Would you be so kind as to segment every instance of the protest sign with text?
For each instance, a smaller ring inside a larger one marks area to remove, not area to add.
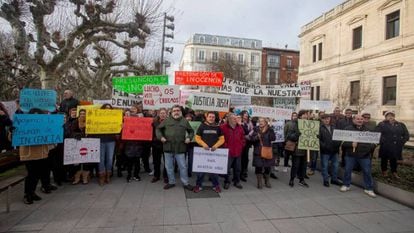
[[[153,129],[152,124],[153,122],[153,118],[148,117],[142,118],[144,117],[124,117],[124,123],[122,131],[122,139],[125,140],[133,140],[152,141],[153,137]]]
[[[112,105],[112,100],[110,99],[106,100],[93,100],[93,105],[97,105],[110,104]]]
[[[238,95],[232,94],[231,97],[231,106],[240,106],[251,105],[251,96],[245,95]]]
[[[271,123],[272,127],[275,133],[276,138],[274,142],[283,142],[285,141],[284,136],[284,127],[285,123],[284,120],[278,120]]]
[[[175,105],[179,104],[180,93],[179,86],[173,85],[165,85],[161,86],[155,85],[145,85],[144,87],[143,102],[143,108],[145,109],[149,109],[156,110],[162,108],[170,108]]]
[[[185,106],[191,109],[195,110],[216,111],[225,112],[229,111],[230,105],[230,97],[229,95],[225,95],[206,93],[192,93],[187,101]]]
[[[368,143],[379,144],[381,133],[377,132],[361,131],[338,130],[336,128],[333,133],[333,140],[338,141],[356,142],[363,143]]]
[[[56,91],[52,90],[30,89],[24,88],[26,89],[21,90],[20,93],[20,107],[23,112],[29,112],[29,110],[33,108],[37,108],[51,112],[56,110],[56,101],[57,95]]]
[[[96,104],[92,105],[78,105],[77,108],[77,116],[79,116],[79,111],[82,109],[88,111],[86,110],[93,109],[99,109],[103,106],[99,104],[94,105]]]
[[[319,151],[319,137],[318,139],[320,122],[318,121],[308,120],[304,120],[300,119],[299,118],[298,123],[299,130],[301,134],[299,138],[298,147],[298,149],[305,150],[310,150]]]
[[[2,102],[2,103],[6,109],[10,119],[12,120],[15,113],[17,109],[17,106],[15,101],[6,101]]]
[[[309,80],[304,80],[300,82],[301,92],[301,97],[304,98],[310,98],[311,92],[311,81]]]
[[[64,140],[64,165],[84,163],[100,163],[100,138],[83,138],[79,140],[68,138]]]
[[[223,76],[223,72],[214,72],[194,71],[175,71],[175,85],[181,85],[202,86],[213,86],[220,87],[222,86]]]
[[[227,174],[228,154],[228,149],[221,149],[221,148],[214,150],[216,151],[206,150],[201,147],[194,147],[193,162],[193,172],[200,172],[218,174]]]
[[[116,77],[112,78],[113,88],[119,91],[122,91],[131,94],[142,94],[143,92],[143,86],[146,85],[168,85],[168,76],[166,75],[154,75],[150,76],[140,76],[120,77]]]
[[[122,123],[123,111],[119,109],[88,109],[86,115],[86,134],[115,134],[120,133],[122,127]]]
[[[50,115],[48,114],[14,114],[13,125],[15,128],[13,132],[12,143],[13,146],[22,146],[35,145],[50,144],[63,143],[63,131],[64,119],[63,115],[59,114]]]
[[[123,91],[120,91],[116,89],[113,89],[112,92],[111,104],[113,107],[126,108],[130,108],[131,106],[139,104],[141,101],[142,103],[142,99],[139,95],[127,93]]]
[[[314,110],[324,111],[328,112],[332,112],[333,108],[333,104],[332,101],[319,101],[302,99],[300,101],[300,105],[299,109]]]
[[[292,110],[288,109],[277,108],[258,106],[236,106],[234,110],[235,113],[238,114],[242,111],[245,110],[249,113],[249,116],[254,117],[263,117],[278,120],[288,120],[291,118]]]
[[[296,111],[296,98],[292,97],[293,98],[282,98],[278,97],[273,99],[273,107],[277,108],[290,109],[293,111]]]
[[[187,101],[191,94],[195,92],[200,92],[200,90],[198,89],[182,89],[184,90],[180,90],[180,105],[184,106],[186,101]]]

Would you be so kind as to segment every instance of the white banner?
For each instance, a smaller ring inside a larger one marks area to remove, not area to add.
[[[371,143],[378,144],[380,140],[381,135],[382,134],[378,132],[360,131],[339,130],[337,130],[336,128],[333,133],[333,140],[338,141],[356,142],[365,143]]]
[[[143,108],[146,109],[156,110],[162,108],[170,108],[175,105],[179,104],[180,94],[179,85],[144,85],[143,90]]]
[[[192,93],[189,98],[185,106],[191,109],[196,110],[213,111],[228,112],[230,107],[230,96],[228,95],[215,94],[207,93]]]
[[[13,120],[13,117],[17,109],[17,106],[15,101],[6,101],[1,103],[3,103],[3,104],[6,109],[10,119]]]
[[[275,85],[257,85],[249,83],[225,78],[223,81],[223,86],[219,89],[219,93],[223,93],[232,94],[253,96],[264,97],[301,97],[301,86],[295,83],[291,84]]]
[[[214,151],[206,150],[200,147],[194,147],[193,162],[193,172],[213,173],[216,174],[227,174],[228,156],[228,149],[217,149]]]
[[[333,104],[332,101],[321,101],[309,100],[301,99],[300,101],[300,105],[299,109],[312,110],[316,110],[328,112],[332,112],[333,108]]]
[[[96,138],[83,138],[80,140],[70,138],[66,138],[64,142],[64,165],[72,164],[87,163],[100,163],[100,139]]]
[[[198,89],[183,89],[185,90],[180,90],[180,104],[181,106],[185,106],[186,102],[191,94],[195,92],[197,93],[201,91]]]
[[[264,117],[277,120],[290,120],[291,118],[292,110],[290,109],[274,108],[270,107],[256,106],[238,106],[234,108],[234,113],[239,114],[241,111],[246,110],[249,114],[249,116],[254,117]]]
[[[110,99],[108,100],[93,100],[93,105],[98,105],[111,104],[112,106],[112,100]]]
[[[142,98],[139,95],[131,94],[121,91],[114,89],[113,90],[112,94],[111,105],[114,107],[125,108],[129,108],[135,104],[140,104],[138,103],[142,102]]]
[[[296,111],[296,99],[295,97],[289,98],[282,98],[278,97],[273,99],[273,107],[277,108],[290,109],[293,111]]]
[[[234,106],[238,106],[251,105],[251,96],[245,95],[238,95],[232,94],[231,97],[231,105]]]
[[[284,128],[285,122],[283,120],[280,120],[272,122],[272,126],[275,133],[276,138],[274,142],[283,142],[285,141],[284,136]]]

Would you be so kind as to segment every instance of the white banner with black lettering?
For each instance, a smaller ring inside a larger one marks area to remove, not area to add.
[[[230,107],[230,96],[228,95],[215,94],[207,93],[203,93],[199,92],[201,93],[192,93],[189,97],[187,101],[185,106],[189,108],[194,110],[215,111],[224,112],[228,112]]]
[[[70,138],[66,138],[64,142],[64,165],[84,163],[100,163],[100,138],[83,138],[80,140]]]
[[[382,134],[378,132],[360,131],[339,130],[337,130],[336,128],[333,133],[333,140],[338,141],[356,142],[365,143],[371,143],[378,144],[380,140],[381,135]]]
[[[241,111],[246,110],[251,117],[263,117],[278,120],[290,120],[291,118],[292,110],[290,109],[274,108],[270,107],[256,106],[236,106],[234,109],[234,113],[239,114]]]
[[[112,94],[111,102],[113,107],[125,108],[129,108],[134,105],[139,103],[143,101],[142,100],[141,96],[133,94],[125,93],[127,92],[120,91],[116,89],[113,89]]]
[[[193,172],[213,173],[216,174],[227,174],[228,156],[228,149],[217,149],[214,151],[206,150],[200,147],[194,147],[193,162]]]

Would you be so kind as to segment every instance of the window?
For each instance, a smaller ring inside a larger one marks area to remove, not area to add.
[[[267,58],[267,66],[270,67],[279,67],[280,63],[280,56],[276,55],[268,55]]]
[[[204,36],[201,36],[199,39],[200,44],[201,43],[205,43],[205,39]]]
[[[322,43],[319,43],[318,46],[318,59],[319,61],[322,60]]]
[[[252,79],[255,83],[260,83],[259,76],[259,71],[257,70],[253,70],[251,71]]]
[[[231,40],[230,39],[226,39],[226,45],[231,45]]]
[[[199,50],[198,53],[198,61],[205,61],[205,51],[203,50]]]
[[[256,41],[252,41],[251,43],[251,47],[254,48],[258,47],[257,46],[257,42]]]
[[[316,88],[312,87],[311,86],[311,91],[310,96],[311,100],[314,100],[314,94],[315,90],[314,89]]]
[[[244,64],[244,55],[242,54],[238,54],[238,60],[239,64]]]
[[[357,105],[359,104],[360,94],[360,81],[354,81],[350,83],[350,105]]]
[[[292,68],[292,59],[287,59],[287,66],[288,68]]]
[[[358,49],[362,47],[362,26],[360,26],[358,27],[353,29],[353,35],[352,48],[353,50]]]
[[[251,56],[251,65],[257,66],[258,64],[258,56],[253,54]]]
[[[291,73],[287,73],[287,81],[288,83],[292,82]]]
[[[277,69],[269,69],[267,72],[266,76],[266,80],[268,84],[276,84],[278,82],[279,78],[279,70]]]
[[[218,61],[218,52],[214,51],[213,53],[212,51],[212,61]]]
[[[387,15],[386,18],[386,39],[390,39],[399,36],[400,26],[400,10],[396,11]]]
[[[238,80],[244,80],[243,72],[244,71],[240,69],[239,71],[238,69]]]
[[[316,55],[317,49],[316,45],[313,45],[312,60],[314,62],[316,62],[317,58],[316,60],[317,57],[317,53]]]
[[[232,56],[231,53],[226,52],[225,55],[225,60],[228,61],[232,60]]]
[[[316,86],[316,95],[315,99],[318,100],[320,100],[320,86]]]
[[[217,37],[213,37],[213,41],[212,39],[213,43],[214,44],[218,44],[218,38]]]
[[[239,47],[243,47],[243,41],[241,39],[239,42]]]
[[[389,77],[384,77],[383,82],[383,105],[396,105],[396,97],[397,91],[396,87],[397,85],[396,81],[397,76],[387,76]]]

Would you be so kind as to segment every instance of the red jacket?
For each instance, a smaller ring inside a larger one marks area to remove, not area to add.
[[[238,123],[234,129],[227,123],[222,125],[220,127],[224,136],[225,140],[223,147],[229,149],[229,156],[232,157],[240,157],[242,153],[242,151],[245,145],[244,129],[243,131],[243,129]]]

